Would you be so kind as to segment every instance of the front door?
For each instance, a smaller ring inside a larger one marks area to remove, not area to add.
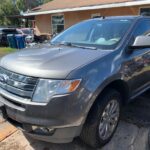
[[[149,87],[150,87],[150,48],[144,48],[142,49],[138,49],[133,51],[133,53],[127,56],[126,60],[124,65],[126,69],[126,74],[129,78],[129,82],[132,93],[132,95],[135,95],[139,93],[143,90]],[[149,36],[150,34],[150,19],[144,19],[140,21],[135,28],[135,29],[132,35],[132,39],[140,35],[145,35]]]

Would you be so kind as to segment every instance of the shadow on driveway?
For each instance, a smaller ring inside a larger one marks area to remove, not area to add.
[[[148,137],[150,121],[150,92],[145,92],[142,96],[138,97],[135,101],[126,106],[123,112],[121,121],[120,122],[116,132],[111,141],[104,147],[100,150],[148,150]],[[75,139],[72,143],[66,144],[54,144],[35,140],[28,137],[26,140],[25,136],[24,136],[21,131],[18,131],[0,143],[0,150],[7,150],[9,149],[14,150],[18,149],[19,150],[94,150],[94,149],[84,144],[79,138]]]
[[[148,126],[150,125],[150,92],[146,92],[141,96],[137,98],[136,99],[136,100],[125,107],[122,114],[122,118],[118,128],[117,131],[112,139],[106,146],[101,149],[103,150],[130,150],[130,149],[137,150],[147,150],[148,145],[148,134],[149,130]],[[32,139],[28,139],[30,142],[32,148],[36,150],[94,150],[93,148],[89,147],[82,142],[79,138],[76,138],[72,143],[66,144],[54,144],[38,141]]]
[[[127,105],[124,109],[122,115],[122,120],[126,121],[130,123],[135,124],[140,127],[149,127],[150,125],[150,90],[146,92],[142,95],[135,99],[136,100],[132,102]]]
[[[28,141],[30,141],[30,144],[33,149],[38,150],[94,150],[94,149],[88,146],[82,142],[79,138],[75,139],[72,143],[64,144],[55,144],[44,142],[39,141],[29,138],[28,137]]]

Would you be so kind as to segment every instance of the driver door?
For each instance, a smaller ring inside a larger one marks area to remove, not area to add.
[[[132,93],[132,95],[135,95],[140,93],[144,90],[145,90],[150,87],[150,48],[142,48],[140,49],[135,49],[132,54],[128,55],[128,57],[126,61],[125,65],[128,69],[127,68],[128,72],[129,82]],[[133,31],[132,38],[134,37],[134,38],[140,35],[150,35],[150,20],[148,19],[142,19],[137,25],[134,32]]]

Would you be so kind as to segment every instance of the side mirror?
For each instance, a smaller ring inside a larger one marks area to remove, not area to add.
[[[146,48],[150,48],[150,36],[146,35],[141,35],[143,36],[137,36],[134,41],[134,43],[129,47],[132,49],[139,49]]]

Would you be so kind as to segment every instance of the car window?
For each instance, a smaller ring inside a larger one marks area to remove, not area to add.
[[[143,20],[139,22],[136,27],[134,32],[133,33],[134,38],[141,35],[149,35],[150,37],[150,20]]]
[[[28,29],[22,29],[22,32],[25,34],[32,34],[32,30]]]
[[[127,19],[106,19],[100,20],[102,19],[98,19],[96,20],[92,20],[83,22],[73,26],[67,30],[61,33],[53,39],[52,38],[51,43],[61,43],[65,42],[72,43],[80,45],[91,46],[97,47],[103,49],[114,49],[119,44],[121,40],[127,32],[127,31],[132,23],[132,21]]]
[[[18,34],[17,30],[5,29],[3,31],[4,34]]]
[[[19,30],[17,30],[18,35],[19,34],[21,34],[23,33]]]
[[[70,41],[70,40],[75,42],[79,42],[78,41],[80,38],[80,42],[85,41],[86,40],[88,35],[87,32],[87,31],[90,32],[91,26],[84,26],[84,28],[80,27],[82,28],[78,27],[80,28],[74,28],[74,32],[70,32],[69,34],[65,34],[63,38],[64,41]]]

